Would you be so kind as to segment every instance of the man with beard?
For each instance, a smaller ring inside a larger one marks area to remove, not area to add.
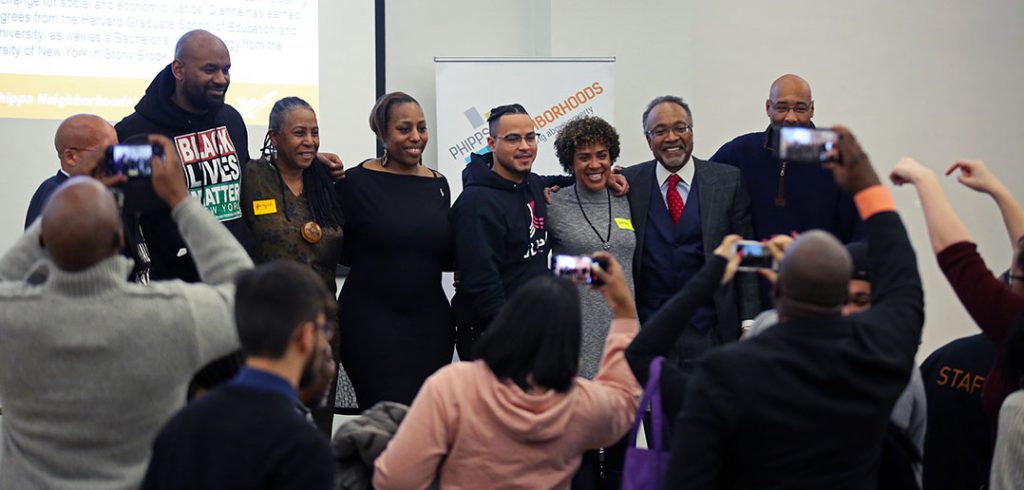
[[[456,269],[460,275],[452,303],[457,327],[457,346],[460,359],[469,360],[473,355],[473,345],[513,291],[536,276],[548,273],[548,257],[550,249],[545,221],[547,212],[544,189],[554,186],[564,187],[575,184],[574,176],[540,176],[530,172],[537,153],[537,136],[532,119],[521,104],[511,104],[492,108],[488,117],[489,131],[488,142],[491,152],[485,155],[474,154],[463,172],[464,189],[452,207],[450,218],[453,227]],[[614,176],[608,180],[608,187],[619,196],[629,188],[621,176]]]
[[[814,102],[809,84],[797,75],[787,74],[778,78],[771,86],[765,109],[771,125],[764,131],[742,135],[725,144],[710,159],[735,166],[741,170],[751,199],[751,210],[754,234],[745,238],[763,240],[778,234],[791,234],[813,229],[821,229],[831,233],[845,244],[860,238],[861,223],[852,199],[835,184],[832,173],[818,165],[794,164],[779,160],[774,152],[773,132],[784,126],[797,126],[813,128]]]
[[[241,274],[237,280],[235,300],[235,319],[242,348],[247,358],[244,367],[234,379],[200,398],[175,415],[161,431],[153,445],[153,454],[142,489],[207,489],[262,488],[329,489],[333,486],[333,466],[327,439],[305,420],[298,391],[301,378],[323,365],[324,347],[334,332],[326,317],[323,298],[328,294],[320,279],[307,267],[291,261],[274,261]]]
[[[239,204],[241,166],[249,160],[247,129],[239,112],[223,101],[230,82],[231,59],[227,48],[221,39],[207,31],[195,30],[183,35],[176,44],[174,60],[156,76],[135,108],[135,112],[114,125],[121,142],[139,134],[161,134],[171,138],[182,163],[190,193],[222,223],[248,251],[251,243],[250,234],[242,219]],[[140,214],[139,207],[145,207],[138,219],[152,263],[149,277],[155,280],[178,278],[192,283],[199,279],[192,257],[165,210],[145,205],[128,193],[127,214]]]
[[[689,106],[679,97],[667,95],[652,99],[643,114],[642,123],[654,160],[624,168],[623,173],[633,190],[629,195],[632,223],[637,235],[633,269],[639,317],[642,324],[693,277],[713,255],[715,249],[726,235],[735,234],[751,238],[750,201],[739,171],[729,166],[690,157],[693,149],[693,121]],[[670,357],[674,360],[694,360],[711,347],[738,340],[741,330],[741,320],[751,320],[760,310],[756,279],[750,274],[742,274],[734,283],[717,290],[713,300],[704,305],[691,317],[690,326],[682,334]]]

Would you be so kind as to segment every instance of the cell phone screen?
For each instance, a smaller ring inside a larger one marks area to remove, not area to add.
[[[737,253],[742,253],[742,257],[738,269],[742,271],[752,271],[758,269],[773,269],[775,264],[773,256],[767,246],[759,242],[746,242],[740,242],[737,246]]]
[[[797,163],[819,164],[825,162],[828,154],[839,137],[834,131],[827,129],[821,129],[802,127],[792,127],[788,126],[780,128],[779,133],[778,155],[781,160]]]
[[[108,149],[107,160],[107,175],[124,175],[130,178],[147,177],[152,174],[151,160],[154,155],[154,147],[151,145],[113,145]]]
[[[551,269],[555,276],[567,279],[575,283],[588,285],[594,283],[594,279],[592,275],[591,268],[593,261],[592,257],[586,256],[553,255],[551,261]]]

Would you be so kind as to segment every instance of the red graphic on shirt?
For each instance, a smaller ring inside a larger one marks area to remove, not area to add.
[[[531,219],[530,236],[533,237],[537,230],[543,230],[545,218],[543,217],[538,217],[535,212],[535,201],[530,201],[527,205],[530,213]]]

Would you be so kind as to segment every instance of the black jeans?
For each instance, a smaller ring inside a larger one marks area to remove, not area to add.
[[[459,359],[462,361],[471,361],[476,359],[475,350],[476,344],[486,327],[471,325],[460,325],[456,327],[456,347]]]
[[[602,450],[594,450],[586,451],[583,455],[580,467],[572,479],[571,486],[572,490],[619,490],[622,484],[625,456],[631,433],[627,433],[623,438],[611,446]]]

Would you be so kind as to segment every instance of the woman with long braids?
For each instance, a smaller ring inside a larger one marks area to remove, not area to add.
[[[297,97],[286,97],[276,102],[270,113],[268,129],[261,158],[250,162],[244,167],[241,185],[241,200],[242,214],[254,237],[253,258],[257,264],[279,259],[290,259],[309,266],[321,277],[329,291],[336,292],[335,272],[342,249],[344,216],[333,189],[333,181],[325,165],[318,163],[319,132],[316,114],[308,103]],[[329,431],[333,419],[334,403],[328,403],[326,407],[313,407],[313,415],[320,427]],[[343,388],[343,406],[355,407],[354,394]],[[332,383],[327,400],[334,402],[336,383]],[[332,347],[336,362],[338,358],[337,339]]]
[[[370,127],[385,148],[381,158],[367,160],[346,172],[346,178],[335,184],[346,219],[343,262],[352,267],[339,297],[339,331],[341,339],[341,357],[355,388],[360,408],[365,409],[382,400],[410,404],[426,378],[452,360],[454,348],[454,323],[452,311],[441,284],[442,271],[451,269],[452,247],[449,223],[450,191],[445,177],[422,164],[422,153],[429,138],[423,111],[417,101],[407,94],[395,91],[378,99],[370,115]]]

